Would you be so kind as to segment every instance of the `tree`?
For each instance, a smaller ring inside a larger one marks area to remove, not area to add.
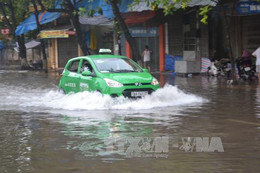
[[[79,2],[80,1],[62,0],[62,3],[61,3],[64,8],[60,9],[47,9],[47,11],[52,12],[60,12],[67,13],[69,16],[71,20],[76,31],[77,39],[82,51],[84,55],[89,55],[90,53],[82,32],[81,29],[79,21],[79,15],[82,14],[86,14],[90,16],[97,12],[102,14],[101,6],[97,9],[76,8],[77,2]],[[140,62],[141,60],[141,56],[139,52],[134,39],[131,35],[126,24],[125,24],[124,20],[121,15],[118,7],[119,1],[117,0],[106,0],[107,3],[111,5],[113,10],[113,14],[115,15],[115,20],[119,25],[127,40],[131,48],[132,54],[133,54],[133,58],[135,61]]]
[[[26,10],[28,6],[28,1],[24,0],[17,0],[13,2],[12,0],[1,0],[0,3],[0,11],[2,14],[4,18],[4,21],[9,28],[11,32],[12,37],[18,42],[19,48],[19,55],[21,59],[21,69],[28,69],[29,67],[27,60],[26,53],[25,40],[24,35],[19,36],[15,36],[15,30],[17,26],[17,22],[18,23],[24,20],[27,12]],[[8,17],[9,15],[10,17],[10,18]]]
[[[62,4],[64,8],[62,9],[50,9],[47,11],[63,12],[69,14],[70,18],[72,21],[77,34],[78,42],[84,55],[86,55],[90,54],[82,32],[81,29],[79,21],[79,15],[82,14],[86,14],[90,16],[97,12],[102,14],[101,6],[96,9],[92,9],[80,8],[78,9],[74,6],[76,6],[76,1],[67,0],[63,0]],[[113,13],[115,16],[115,20],[119,25],[127,40],[130,46],[132,52],[133,58],[135,61],[140,62],[141,60],[141,55],[139,52],[134,39],[131,35],[125,22],[121,15],[118,6],[119,2],[120,4],[119,0],[106,0],[106,2],[112,6]]]
[[[116,0],[110,0],[108,1],[111,5],[113,10],[113,14],[115,15],[115,21],[118,22],[118,23],[128,42],[130,46],[132,52],[132,56],[133,60],[138,61],[136,62],[141,63],[141,56],[140,52],[139,52],[134,39],[131,35],[127,26],[125,22],[120,13],[118,6],[118,1]]]
[[[47,57],[45,48],[45,46],[46,48],[45,43],[43,39],[40,39],[42,52],[43,58],[43,63],[44,67],[43,67],[46,74],[48,72],[47,61]],[[39,33],[40,35],[41,27],[38,16],[39,14],[39,13],[36,2],[34,1],[36,0],[31,0],[32,3],[34,7],[35,13],[34,11],[35,16],[35,20],[36,20],[38,35]],[[39,0],[39,4],[41,5],[43,11],[45,11],[45,7],[43,5],[40,0]]]
[[[84,55],[88,55],[92,54],[90,53],[86,42],[84,38],[85,38],[81,29],[80,23],[79,20],[79,10],[77,10],[75,6],[76,5],[75,1],[74,4],[70,1],[72,0],[66,0],[66,3],[64,3],[64,7],[68,10],[68,14],[69,14],[71,20],[72,20],[74,27],[76,31],[77,37],[78,42]]]
[[[50,12],[62,12],[68,14],[70,19],[72,22],[76,32],[77,40],[83,54],[86,55],[90,55],[89,49],[87,44],[85,40],[84,33],[82,32],[79,20],[79,15],[80,11],[76,7],[78,1],[74,0],[73,1],[69,0],[62,0],[61,5],[62,3],[63,8],[59,9],[50,8],[46,10]],[[40,2],[41,2],[41,0],[37,0]],[[43,4],[41,3],[40,3],[41,5]]]

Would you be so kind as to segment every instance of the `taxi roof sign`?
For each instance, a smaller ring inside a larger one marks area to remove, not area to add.
[[[111,54],[113,52],[109,49],[99,49],[99,53],[102,54]]]

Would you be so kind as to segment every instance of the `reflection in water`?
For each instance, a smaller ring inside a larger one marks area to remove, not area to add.
[[[172,129],[177,128],[177,126],[181,125],[181,119],[177,116],[172,117],[161,112],[161,110],[155,110],[154,114],[152,115],[148,112],[142,111],[138,113],[134,111],[130,114],[126,112],[115,112],[117,111],[105,112],[102,111],[98,112],[88,112],[77,114],[77,116],[68,114],[63,116],[60,121],[60,123],[64,124],[64,135],[69,136],[71,140],[67,144],[66,148],[70,150],[77,150],[81,152],[82,156],[87,157],[95,157],[100,156],[105,157],[110,160],[116,159],[122,159],[125,157],[115,157],[118,155],[123,156],[127,153],[121,151],[115,150],[111,151],[106,147],[111,147],[105,142],[109,139],[126,144],[126,139],[133,137],[149,137],[158,136],[162,135],[159,129],[153,127],[158,126],[164,128],[170,124]],[[175,111],[175,115],[180,114],[178,111]],[[94,114],[96,116],[91,116]]]
[[[31,152],[30,139],[32,134],[31,127],[30,119],[22,115],[17,115],[11,112],[7,113],[3,116],[0,111],[0,152],[1,150],[0,163],[1,163],[0,172],[20,172],[27,171],[31,170],[30,164],[31,160]],[[9,166],[12,165],[11,167]]]
[[[259,119],[260,117],[260,85],[258,85],[258,87],[256,89],[255,99],[256,103],[255,101],[256,105],[256,114],[258,117]]]
[[[134,126],[130,123],[124,120],[124,118],[117,117],[108,121],[101,121],[95,120],[89,121],[89,119],[87,125],[84,121],[85,118],[78,118],[65,116],[62,123],[66,124],[64,134],[75,140],[73,140],[68,142],[67,149],[77,150],[81,151],[81,154],[86,157],[92,157],[109,155],[118,154],[125,154],[117,152],[113,153],[107,153],[107,146],[105,143],[106,139],[112,138],[116,140],[120,140],[121,138],[125,138],[128,136],[150,136],[152,132],[152,128],[148,126],[141,126],[137,119]]]
[[[166,85],[152,95],[139,100],[131,100],[124,98],[113,99],[109,97],[103,97],[96,93],[80,93],[72,95],[62,95],[57,92],[58,76],[53,73],[48,74],[36,72],[0,71],[0,152],[0,172],[109,172],[123,172],[127,171],[144,172],[148,170],[159,172],[227,172],[258,172],[260,168],[259,164],[260,144],[259,118],[260,112],[260,90],[253,85],[227,86],[225,82],[215,78],[209,78],[205,76],[192,76],[192,78],[173,77],[169,75],[163,75]],[[129,137],[159,137],[167,136],[171,139],[176,138],[180,143],[183,137],[221,137],[225,153],[186,153],[180,150],[176,144],[170,143],[167,158],[143,157],[126,158],[124,152],[113,151],[109,150],[106,140],[111,138],[122,141]]]

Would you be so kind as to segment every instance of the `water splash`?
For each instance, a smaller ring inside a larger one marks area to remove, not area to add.
[[[0,103],[0,109],[6,109],[10,108],[36,110],[44,110],[48,109],[54,110],[58,109],[67,110],[126,110],[130,109],[135,110],[142,110],[174,106],[186,105],[196,103],[201,103],[205,100],[198,96],[191,94],[186,93],[176,87],[176,86],[167,85],[164,87],[159,89],[155,92],[150,95],[148,95],[141,99],[134,100],[127,98],[123,97],[113,98],[107,95],[103,96],[99,93],[82,92],[74,94],[64,95],[60,93],[56,90],[40,89],[27,89],[16,87],[12,87],[10,92],[5,95],[5,101]]]

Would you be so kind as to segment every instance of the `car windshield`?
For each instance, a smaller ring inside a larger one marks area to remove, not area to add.
[[[106,58],[102,59],[94,59],[94,62],[98,70],[102,73],[117,73],[134,72],[142,72],[143,70],[135,63],[130,59],[128,58]]]

